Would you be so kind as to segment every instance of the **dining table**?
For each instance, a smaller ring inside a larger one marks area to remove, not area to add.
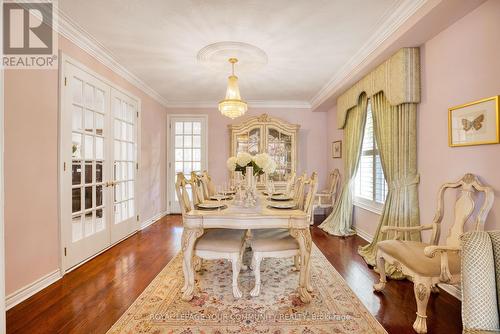
[[[274,208],[270,206],[272,199],[259,192],[256,205],[252,207],[246,207],[242,205],[236,205],[234,200],[224,201],[224,209],[216,210],[202,210],[197,207],[183,215],[183,231],[181,245],[183,257],[183,266],[184,282],[182,300],[189,301],[193,298],[195,289],[195,275],[193,254],[196,241],[208,229],[240,229],[244,230],[267,229],[288,229],[291,236],[297,240],[299,247],[300,266],[298,287],[297,292],[302,302],[309,303],[311,299],[312,286],[310,282],[310,268],[309,264],[312,246],[309,220],[307,214],[302,210],[294,208],[290,209]],[[246,234],[251,238],[251,233]]]

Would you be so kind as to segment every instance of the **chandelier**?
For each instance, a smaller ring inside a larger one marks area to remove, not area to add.
[[[238,77],[234,75],[234,64],[239,60],[235,58],[231,58],[228,60],[232,66],[232,74],[228,78],[228,84],[225,99],[219,102],[219,110],[221,114],[233,119],[244,115],[248,108],[247,103],[241,99],[240,93],[238,85]]]

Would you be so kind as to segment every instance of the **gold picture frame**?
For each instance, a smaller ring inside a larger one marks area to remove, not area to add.
[[[342,158],[342,141],[340,140],[336,141],[333,141],[332,144],[332,158]]]
[[[478,145],[496,144],[500,143],[500,116],[499,112],[500,106],[500,97],[499,95],[487,98],[454,107],[448,109],[448,143],[450,147],[458,147]]]

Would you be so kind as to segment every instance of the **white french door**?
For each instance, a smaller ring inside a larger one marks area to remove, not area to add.
[[[61,215],[60,220],[63,249],[62,264],[63,270],[70,268],[98,253],[137,229],[135,209],[136,151],[136,129],[138,102],[115,89],[81,65],[65,57],[63,64],[63,76],[61,84],[60,140],[60,159],[62,164],[60,190]]]
[[[169,145],[170,149],[169,156],[169,176],[168,180],[169,196],[169,205],[171,213],[179,213],[180,209],[179,204],[175,190],[176,174],[182,171],[189,179],[191,171],[200,172],[207,169],[207,115],[192,116],[172,115],[169,118]],[[188,190],[190,197],[192,196],[189,188]]]
[[[111,95],[113,115],[112,114],[113,126],[113,143],[112,147],[113,153],[113,185],[114,189],[113,198],[113,204],[114,218],[111,230],[111,242],[113,243],[123,238],[137,229],[136,208],[135,203],[137,162],[136,161],[136,132],[137,109],[138,111],[137,101],[114,89],[112,89]]]

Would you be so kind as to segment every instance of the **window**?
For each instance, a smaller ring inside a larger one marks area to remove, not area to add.
[[[371,101],[368,99],[367,116],[363,139],[360,161],[357,173],[355,177],[355,188],[354,192],[355,198],[355,204],[359,206],[375,212],[380,212],[385,201],[387,193],[387,185],[382,168],[380,157],[374,134],[374,129],[373,116],[371,108]]]

